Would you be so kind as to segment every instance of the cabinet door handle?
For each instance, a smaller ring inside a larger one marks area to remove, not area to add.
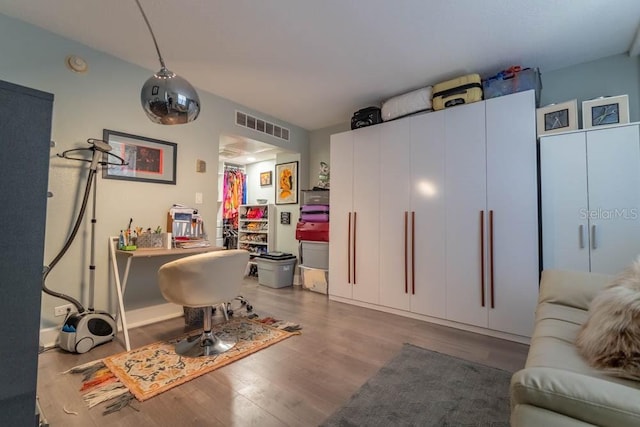
[[[584,225],[580,224],[579,227],[579,247],[580,249],[584,249]]]
[[[351,236],[352,222],[351,217],[352,213],[350,211],[348,214],[348,240],[347,244],[348,262],[348,283],[351,284]]]
[[[404,288],[405,294],[408,293],[408,241],[407,243],[408,235],[408,211],[405,211],[404,214]]]
[[[412,216],[411,245],[411,257],[412,273],[411,278],[412,276],[412,294],[415,295],[415,211],[412,211]]]
[[[494,282],[494,231],[493,210],[489,210],[489,251],[490,283],[490,288],[491,308],[495,308]]]
[[[591,226],[591,243],[592,249],[597,249],[596,234],[596,226],[595,224]]]
[[[357,231],[357,212],[353,212],[353,285],[357,284],[356,276],[357,256],[356,258],[357,251],[356,253]]]
[[[481,306],[485,308],[485,295],[484,291],[485,285],[484,281],[485,273],[484,243],[485,238],[484,237],[484,210],[480,210],[480,214],[480,260],[481,288]]]

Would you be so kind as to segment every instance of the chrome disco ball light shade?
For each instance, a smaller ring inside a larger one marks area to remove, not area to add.
[[[197,93],[190,83],[167,69],[161,54],[153,31],[139,0],[135,0],[143,17],[151,35],[158,55],[161,69],[146,81],[141,91],[141,104],[146,114],[152,122],[169,125],[188,123],[196,119],[200,111],[200,101]]]
[[[144,110],[149,119],[155,123],[171,125],[187,123],[194,120],[198,117],[200,110],[200,101],[197,93],[188,81],[163,67],[163,68],[147,80],[141,90],[141,103]]]

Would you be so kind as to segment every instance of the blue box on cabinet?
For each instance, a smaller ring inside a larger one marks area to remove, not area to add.
[[[539,107],[540,101],[540,95],[542,87],[540,73],[538,68],[531,68],[519,69],[519,67],[513,67],[500,73],[483,81],[483,88],[484,98],[488,99],[533,89],[535,89],[536,107]]]

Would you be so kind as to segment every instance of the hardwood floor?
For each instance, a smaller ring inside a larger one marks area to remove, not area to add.
[[[243,285],[243,295],[254,305],[254,311],[262,317],[269,316],[302,324],[303,334],[292,337],[229,365],[202,376],[142,403],[135,401],[132,406],[106,416],[102,415],[103,405],[88,410],[78,391],[81,379],[77,375],[60,374],[71,367],[124,351],[121,340],[110,342],[81,355],[52,350],[42,353],[39,358],[38,394],[43,414],[51,426],[236,426],[316,426],[346,401],[370,377],[399,351],[403,342],[514,372],[524,366],[528,346],[355,306],[329,301],[326,296],[297,288],[273,289],[258,285],[256,280],[248,278]],[[132,348],[175,337],[184,332],[184,318],[178,318],[130,330]]]

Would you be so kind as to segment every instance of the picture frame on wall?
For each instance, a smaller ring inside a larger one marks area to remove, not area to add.
[[[276,204],[298,204],[298,161],[292,161],[294,162],[283,163],[275,165],[276,179],[276,192],[275,196]]]
[[[583,129],[602,126],[629,123],[629,106],[628,95],[618,95],[620,96],[602,97],[596,99],[588,100],[582,102],[582,107]]]
[[[124,159],[126,163],[122,165],[109,165],[103,169],[103,179],[110,179],[169,184],[176,185],[177,144],[171,142],[104,129],[102,139],[112,147],[112,153]],[[108,154],[104,152],[104,159]]]
[[[574,130],[578,130],[577,99],[573,99],[562,103],[550,105],[536,109],[537,135],[540,136]]]
[[[260,186],[263,187],[272,185],[272,171],[266,171],[260,173]]]

